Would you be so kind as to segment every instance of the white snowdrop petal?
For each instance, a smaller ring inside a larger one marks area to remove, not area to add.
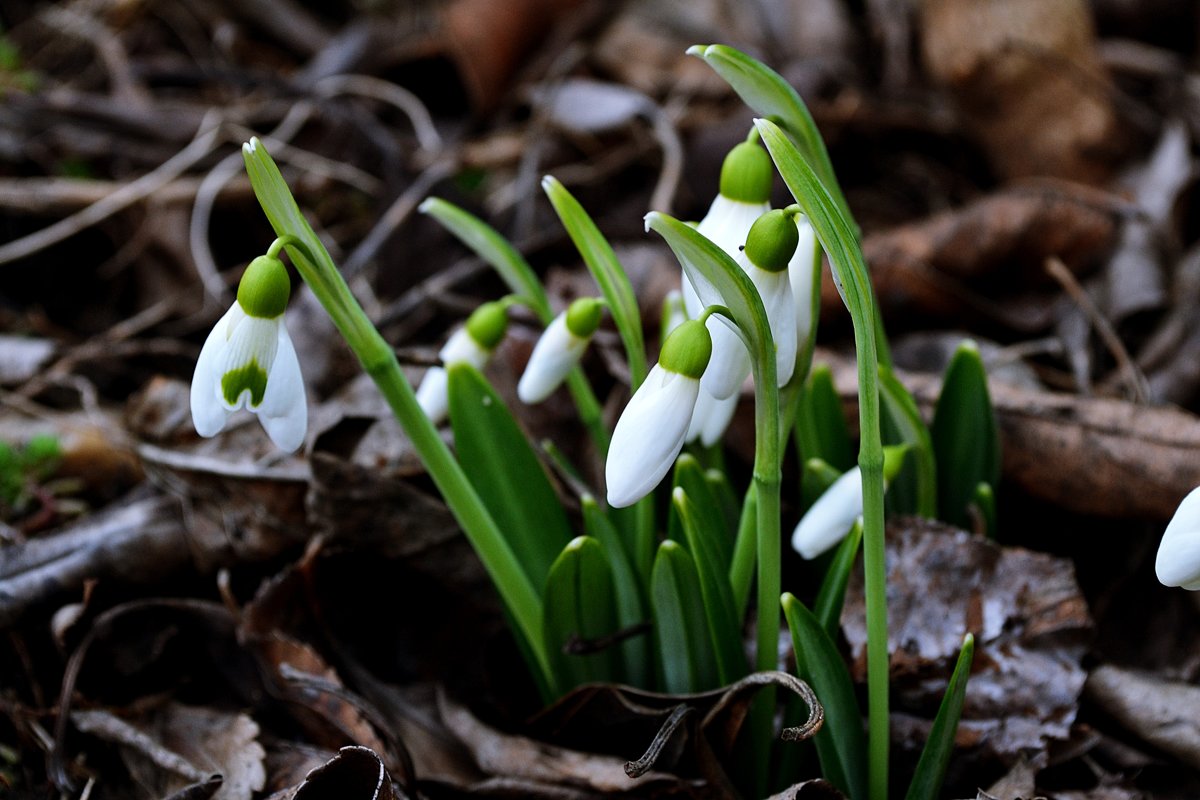
[[[449,338],[439,353],[440,360],[447,366],[457,363],[466,363],[482,371],[490,356],[490,352],[484,348],[470,336],[465,327],[459,327]]]
[[[790,379],[795,366],[797,338],[796,333],[796,314],[790,282],[786,271],[774,273],[758,268],[747,262],[745,266],[762,300],[776,349],[777,386],[784,386]]]
[[[448,375],[443,367],[430,367],[426,372],[416,393],[417,402],[435,426],[446,419],[448,412]]]
[[[698,231],[736,260],[751,227],[756,219],[770,208],[769,203],[747,203],[731,200],[718,194],[704,218],[696,225]],[[689,317],[695,319],[706,306],[724,303],[715,287],[700,274],[685,269],[682,284]],[[693,294],[689,297],[689,285]]]
[[[220,400],[219,373],[221,357],[227,342],[227,331],[231,321],[236,315],[236,304],[221,317],[207,337],[198,358],[190,389],[190,402],[193,424],[198,434],[204,437],[213,437],[224,428],[230,414]]]
[[[805,559],[815,558],[838,544],[850,530],[855,522],[863,513],[862,481],[860,468],[855,467],[842,475],[821,495],[796,526],[792,539],[792,547]]]
[[[726,399],[720,400],[714,398],[702,389],[699,394],[689,429],[685,439],[686,442],[700,441],[703,446],[710,447],[717,443],[722,438],[732,419],[739,399],[739,393],[736,392]]]
[[[226,374],[246,367],[254,362],[268,377],[274,364],[278,344],[278,330],[282,318],[270,319],[248,316],[243,313],[240,320],[232,320],[228,334],[228,340],[219,360],[217,384],[223,405],[230,411],[245,407],[256,410],[258,405],[254,401],[249,389],[243,389],[231,404],[221,391],[220,384]]]
[[[737,392],[750,372],[750,356],[745,344],[737,333],[716,314],[707,318],[705,326],[712,338],[712,354],[708,365],[701,379],[704,390],[717,399],[726,399]]]
[[[1178,586],[1191,590],[1200,590],[1200,487],[1188,494],[1181,503],[1165,531],[1157,554],[1155,567],[1158,580],[1166,586]]]
[[[787,270],[792,291],[796,320],[797,342],[797,352],[802,351],[806,345],[811,334],[812,318],[813,272],[820,268],[820,257],[816,247],[815,233],[807,217],[800,215],[797,219],[799,243]]]
[[[605,470],[608,502],[613,508],[631,505],[654,489],[670,469],[682,447],[699,391],[699,381],[665,370],[661,365],[656,364],[624,410],[616,425],[610,445]]]
[[[578,362],[588,343],[588,339],[578,337],[571,333],[566,324],[566,312],[562,312],[553,320],[536,343],[524,372],[518,384],[517,393],[520,400],[527,404],[541,403],[564,381],[567,375]]]
[[[274,443],[284,452],[295,452],[303,443],[307,429],[307,399],[298,359],[292,341],[280,317],[277,334],[278,344],[273,366],[268,376],[267,386],[263,400],[257,411],[262,425]]]

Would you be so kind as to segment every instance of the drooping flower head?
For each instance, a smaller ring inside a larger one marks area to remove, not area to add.
[[[472,313],[465,324],[451,335],[439,353],[439,358],[444,366],[433,366],[427,370],[416,393],[417,400],[422,409],[435,425],[445,420],[448,412],[448,377],[444,367],[457,363],[467,363],[477,369],[482,369],[507,331],[507,305],[502,300],[482,304]]]
[[[855,522],[863,513],[862,471],[856,466],[843,474],[820,496],[799,522],[793,532],[792,546],[804,559],[813,559],[835,546],[849,533]],[[906,446],[884,447],[884,475],[885,487],[895,476],[903,465]]]
[[[754,222],[770,209],[769,200],[774,170],[770,157],[760,145],[747,141],[737,145],[727,155],[722,167],[720,189],[708,212],[698,225],[696,229],[736,260]],[[710,318],[707,324],[713,343],[712,363],[703,378],[704,388],[716,399],[726,399],[736,392],[750,372],[749,354],[743,342],[730,327],[717,318]],[[723,303],[714,286],[684,272],[681,284],[689,317],[696,320],[706,306]],[[700,281],[699,285],[692,282],[693,277]]]
[[[751,228],[739,261],[757,289],[765,309],[776,350],[777,385],[782,386],[790,380],[795,365],[797,348],[796,321],[796,309],[788,274],[788,267],[795,254],[799,238],[793,212],[789,209],[769,211],[758,218]]]
[[[297,356],[283,321],[283,316],[290,294],[290,283],[284,264],[274,255],[268,254],[254,259],[243,274],[234,304],[219,320],[205,341],[198,359],[191,387],[190,402],[194,426],[201,436],[212,437],[221,431],[234,411],[244,407],[255,413],[273,442],[284,451],[293,452],[303,443],[307,425],[307,404]]]
[[[1183,588],[1194,591],[1200,590],[1200,488],[1196,488],[1184,498],[1166,529],[1157,554],[1155,567],[1158,580],[1166,586]]]
[[[821,261],[821,254],[812,225],[804,214],[798,214],[795,219],[798,233],[798,242],[795,253],[788,268],[796,317],[797,352],[803,351],[813,331],[813,302],[814,288],[818,285]]]
[[[552,321],[535,345],[525,370],[518,384],[517,393],[520,400],[528,405],[543,402],[563,382],[570,371],[578,362],[599,325],[603,310],[603,302],[596,298],[579,298]]]
[[[700,389],[700,379],[711,358],[712,342],[703,322],[690,320],[679,325],[664,341],[658,363],[653,367],[624,410],[615,427],[606,462],[607,495],[610,506],[623,507],[631,505],[654,489],[670,469],[683,445]]]

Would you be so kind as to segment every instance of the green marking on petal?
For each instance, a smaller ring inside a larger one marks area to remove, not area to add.
[[[224,374],[221,380],[221,385],[223,397],[229,405],[236,405],[240,396],[245,391],[249,391],[251,395],[250,408],[257,408],[263,400],[267,383],[267,374],[258,363],[255,358],[245,365],[232,370]]]

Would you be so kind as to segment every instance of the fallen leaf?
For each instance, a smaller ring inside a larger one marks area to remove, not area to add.
[[[1110,665],[1103,665],[1091,671],[1086,686],[1087,696],[1138,737],[1179,759],[1194,769],[1200,767],[1200,687],[1161,679],[1148,674]]]

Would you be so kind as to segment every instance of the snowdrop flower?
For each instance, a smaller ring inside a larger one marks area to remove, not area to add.
[[[711,358],[712,342],[703,322],[692,319],[681,324],[664,342],[659,359],[624,410],[616,425],[610,444],[605,470],[608,502],[611,507],[623,507],[631,505],[652,491],[667,473],[682,448],[700,390],[700,379]]]
[[[744,248],[737,259],[756,287],[764,305],[776,351],[777,386],[782,386],[790,380],[795,366],[797,347],[796,307],[788,274],[788,267],[795,254],[798,241],[798,230],[793,218],[795,211],[790,209],[765,212],[752,226]]]
[[[284,264],[271,253],[254,259],[247,268],[240,282],[236,301],[216,324],[204,343],[197,362],[190,391],[190,403],[194,427],[201,436],[212,437],[221,431],[234,411],[244,407],[255,413],[273,442],[284,451],[293,452],[303,443],[307,425],[307,403],[297,356],[283,321],[283,315],[290,293],[290,283]]]
[[[849,532],[863,512],[863,497],[861,469],[856,466],[839,477],[817,500],[800,521],[793,532],[792,547],[805,559],[816,558],[838,544]],[[884,448],[884,476],[885,488],[898,472],[903,463],[906,446]]]
[[[542,402],[562,383],[570,371],[579,361],[598,326],[603,308],[602,302],[595,298],[582,298],[573,302],[567,310],[557,316],[550,324],[535,345],[525,370],[518,384],[517,393],[520,400],[528,405]]]
[[[720,441],[733,418],[739,399],[739,393],[735,392],[727,398],[718,400],[703,389],[699,394],[688,431],[685,437],[685,443],[699,441],[704,447],[710,447]]]
[[[507,330],[507,307],[502,301],[484,303],[472,313],[465,325],[454,332],[438,354],[443,366],[430,367],[426,372],[416,393],[416,397],[421,408],[435,425],[445,420],[448,412],[448,377],[444,367],[458,363],[467,363],[477,369],[483,369],[495,348],[503,338]]]
[[[798,234],[798,242],[795,253],[788,267],[788,273],[791,286],[796,319],[797,352],[803,351],[813,332],[813,307],[814,282],[819,274],[821,262],[814,229],[805,215],[799,213],[795,218]]]
[[[1184,498],[1166,529],[1158,550],[1155,567],[1158,580],[1166,586],[1177,586],[1194,591],[1200,590],[1200,487],[1192,491]]]
[[[757,144],[747,141],[735,146],[726,157],[722,167],[720,189],[708,212],[698,225],[696,229],[736,260],[754,222],[770,209],[769,198],[773,174],[773,165],[765,150]],[[749,353],[737,333],[719,319],[710,317],[707,326],[713,341],[713,355],[710,367],[702,379],[704,387],[715,399],[727,399],[737,391],[749,373],[750,367]],[[689,318],[697,319],[707,305],[724,304],[712,284],[695,285],[685,271],[681,284]]]

